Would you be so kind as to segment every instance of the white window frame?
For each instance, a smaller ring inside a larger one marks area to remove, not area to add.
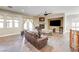
[[[72,25],[72,29],[75,30],[79,30],[79,22],[73,22]]]
[[[3,15],[0,15],[0,23],[2,23],[2,27],[0,27],[0,29],[3,28],[4,28],[4,19]],[[0,24],[0,26],[1,26],[1,25]]]
[[[2,22],[3,26],[0,25],[0,28],[4,28],[4,20],[3,18],[0,18],[0,22],[1,24]]]
[[[14,20],[14,27],[17,28],[18,28],[20,24],[19,20]],[[16,26],[16,24],[17,24],[17,25]]]
[[[6,25],[7,28],[12,28],[13,26],[13,21],[11,20],[6,20],[7,27]]]
[[[32,31],[33,29],[33,19],[28,19],[25,21],[24,28],[25,29],[29,31]]]

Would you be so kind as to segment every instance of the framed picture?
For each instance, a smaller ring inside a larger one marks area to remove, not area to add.
[[[39,24],[40,28],[43,29],[45,28],[45,25],[43,24]]]
[[[45,20],[45,17],[39,17],[39,21],[42,22],[46,21]]]

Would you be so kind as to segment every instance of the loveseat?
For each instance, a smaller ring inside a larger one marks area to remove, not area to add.
[[[38,49],[40,49],[44,47],[45,46],[46,46],[48,39],[46,36],[44,36],[40,38],[39,38],[37,34],[36,36],[36,33],[31,32],[31,33],[26,31],[24,32],[25,34],[25,39]]]

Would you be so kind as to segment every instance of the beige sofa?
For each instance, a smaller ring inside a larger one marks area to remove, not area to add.
[[[44,47],[45,46],[46,46],[48,39],[46,36],[44,36],[40,38],[38,38],[38,36],[34,33],[32,33],[25,31],[25,39],[38,49],[40,49]]]

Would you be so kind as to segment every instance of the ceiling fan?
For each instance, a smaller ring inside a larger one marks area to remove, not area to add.
[[[13,8],[13,6],[8,6],[8,8]]]
[[[50,14],[51,14],[53,13],[49,13],[45,11],[44,16],[46,16]]]

